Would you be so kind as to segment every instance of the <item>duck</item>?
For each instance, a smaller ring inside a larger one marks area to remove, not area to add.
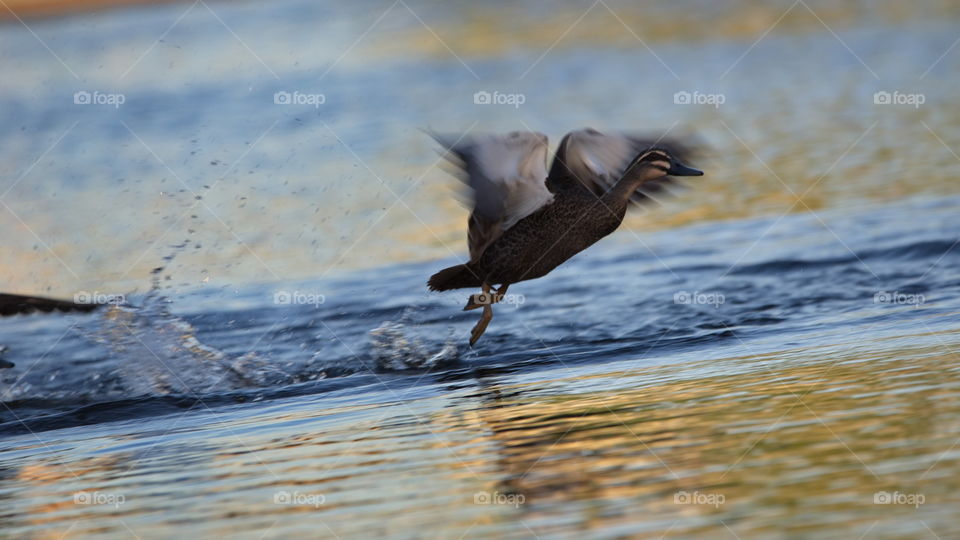
[[[0,317],[4,317],[39,312],[49,313],[54,311],[67,312],[90,312],[100,308],[102,304],[90,303],[82,303],[73,301],[48,298],[44,297],[4,293],[0,293]],[[16,367],[14,363],[0,358],[0,369]],[[6,346],[0,344],[0,357],[8,350]]]
[[[440,291],[479,287],[481,291],[468,297],[464,311],[483,308],[481,318],[472,329],[469,344],[472,348],[484,333],[493,317],[493,304],[503,301],[510,285],[543,277],[569,259],[618,229],[630,208],[657,201],[653,194],[671,194],[667,187],[678,182],[675,177],[702,176],[704,172],[683,163],[693,154],[693,147],[672,139],[656,139],[625,133],[603,133],[591,127],[569,132],[562,138],[548,168],[549,139],[545,134],[531,131],[515,131],[503,134],[449,135],[431,134],[441,147],[441,154],[455,166],[455,175],[468,186],[470,194],[467,238],[469,261],[443,269],[431,276],[427,282],[428,290]]]

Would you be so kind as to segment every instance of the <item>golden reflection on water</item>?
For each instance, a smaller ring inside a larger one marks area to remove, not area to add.
[[[959,336],[954,332],[911,336],[925,344],[898,348],[859,342],[702,362],[588,373],[519,384],[480,379],[477,386],[397,404],[321,407],[312,403],[263,407],[252,416],[226,413],[158,440],[104,436],[105,450],[81,452],[89,443],[74,440],[75,449],[34,463],[28,456],[16,471],[17,496],[8,499],[20,511],[6,515],[6,526],[77,536],[97,531],[117,533],[129,522],[139,534],[160,536],[186,524],[208,534],[250,533],[274,538],[302,532],[350,538],[377,534],[415,537],[428,530],[441,537],[525,537],[575,531],[645,537],[723,536],[728,529],[742,538],[793,537],[915,537],[930,529],[944,539],[960,534],[955,518],[960,486],[960,357],[949,351]],[[70,497],[79,490],[125,494],[122,506],[77,507]],[[322,504],[276,504],[273,499],[280,492],[323,496]],[[920,504],[874,504],[881,493],[923,498]],[[476,503],[480,493],[503,504]],[[133,442],[137,451],[108,448]]]
[[[960,404],[958,358],[939,345],[908,350],[882,351],[865,355],[860,351],[795,351],[788,360],[739,374],[659,381],[672,375],[656,368],[505,388],[489,388],[476,415],[442,419],[440,423],[467,424],[497,441],[499,478],[486,484],[489,491],[524,494],[527,502],[517,512],[540,534],[567,530],[574,511],[577,528],[605,530],[633,524],[638,533],[647,521],[651,535],[723,534],[726,526],[747,538],[844,530],[855,538],[877,522],[923,533],[923,521],[944,538],[958,531],[950,521],[958,500],[960,454],[952,451],[960,431],[957,414]],[[926,499],[921,507],[873,504],[877,492],[920,494]],[[772,357],[744,357],[722,363],[758,365],[777,359]],[[685,498],[723,504],[677,504]],[[583,387],[598,389],[584,394]]]
[[[751,40],[769,30],[774,23],[782,32],[793,33],[822,30],[822,20],[838,28],[861,22],[868,17],[877,22],[897,23],[917,16],[917,11],[905,8],[902,2],[881,1],[867,4],[855,2],[840,3],[817,0],[807,1],[812,10],[791,8],[792,2],[762,2],[754,0],[738,0],[719,3],[697,2],[652,4],[612,0],[602,4],[563,2],[545,3],[540,10],[526,5],[499,5],[495,10],[486,5],[469,6],[462,17],[433,24],[428,31],[413,25],[384,37],[380,36],[360,44],[370,55],[426,55],[445,59],[451,53],[444,39],[456,44],[457,54],[466,58],[502,55],[519,48],[542,50],[575,46],[636,46],[638,35],[646,42],[656,43],[680,39],[696,41],[719,40]],[[960,14],[960,6],[945,0],[924,3],[924,13],[933,16],[952,17]]]

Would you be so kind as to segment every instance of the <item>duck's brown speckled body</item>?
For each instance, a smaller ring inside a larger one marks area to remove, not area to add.
[[[619,208],[607,208],[600,199],[585,190],[556,193],[554,201],[522,219],[486,248],[480,258],[465,264],[460,279],[465,280],[455,288],[480,287],[485,282],[491,285],[514,283],[542,277],[567,260],[616,230],[623,221],[627,204],[621,204]]]
[[[476,137],[452,144],[444,143],[466,172],[466,181],[474,191],[474,205],[469,224],[470,262],[439,271],[428,280],[429,289],[438,291],[479,286],[484,292],[471,296],[465,309],[484,308],[484,315],[472,332],[471,345],[481,336],[492,317],[492,304],[500,301],[510,284],[542,277],[567,260],[616,230],[621,224],[629,205],[648,199],[651,192],[659,191],[671,179],[666,175],[689,176],[703,173],[679,163],[674,155],[686,152],[676,143],[654,145],[647,140],[620,135],[607,135],[588,129],[568,134],[561,143],[549,173],[545,169],[546,136],[534,133],[516,132],[503,136]],[[490,292],[493,285],[501,285],[496,291]]]

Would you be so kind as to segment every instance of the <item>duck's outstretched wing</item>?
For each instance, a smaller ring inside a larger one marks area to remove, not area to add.
[[[577,181],[599,197],[608,191],[622,176],[628,166],[637,155],[653,147],[663,148],[682,161],[687,162],[693,153],[693,147],[668,138],[625,133],[603,133],[590,128],[567,133],[558,149],[547,185],[553,191],[565,182]],[[666,186],[677,182],[671,177],[665,177],[645,185],[630,198],[632,203],[651,202],[651,196],[660,193],[667,194]]]
[[[0,293],[0,316],[10,316],[20,314],[27,314],[39,311],[44,312],[58,311],[69,312],[89,312],[101,307],[99,304],[83,303],[39,297]]]
[[[446,150],[445,156],[461,170],[460,178],[471,189],[471,212],[468,229],[468,242],[471,260],[477,259],[492,242],[520,220],[552,201],[554,195],[546,188],[548,138],[541,133],[517,131],[501,135],[486,134],[456,137],[432,135]]]

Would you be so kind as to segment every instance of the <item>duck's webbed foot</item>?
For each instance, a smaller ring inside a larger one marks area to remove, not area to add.
[[[464,310],[475,309],[479,307],[483,307],[483,313],[481,318],[472,330],[469,345],[473,346],[484,333],[493,316],[493,312],[492,305],[502,300],[509,284],[503,284],[496,292],[491,292],[491,285],[484,283],[482,293],[471,295]]]

